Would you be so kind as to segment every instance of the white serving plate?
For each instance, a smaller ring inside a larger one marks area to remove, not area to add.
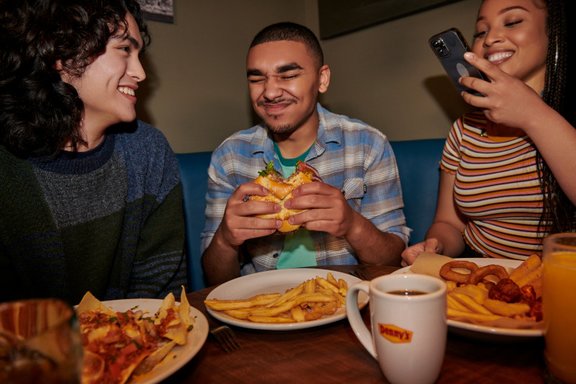
[[[226,300],[243,299],[264,293],[284,293],[287,289],[295,287],[305,281],[319,276],[325,278],[329,271],[337,279],[344,279],[349,287],[362,281],[358,278],[345,273],[320,269],[306,268],[296,268],[294,269],[285,269],[260,272],[247,275],[234,279],[222,284],[209,293],[206,299],[222,299]],[[338,309],[336,313],[316,320],[292,323],[257,323],[231,317],[222,312],[212,310],[207,307],[207,311],[214,317],[221,321],[235,326],[254,329],[277,331],[292,330],[314,327],[338,321],[347,317],[345,308]],[[358,301],[360,309],[368,303],[368,296],[361,292]]]
[[[508,337],[541,337],[544,333],[544,329],[523,329],[501,328],[492,326],[488,326],[469,323],[448,319],[447,322],[449,327],[454,331],[468,335],[479,336],[486,335]],[[510,271],[520,265],[522,261],[507,259],[483,258],[458,258],[459,261],[470,261],[475,263],[480,267],[491,264],[500,265],[506,268]],[[410,266],[395,271],[394,273],[412,273],[410,270]]]

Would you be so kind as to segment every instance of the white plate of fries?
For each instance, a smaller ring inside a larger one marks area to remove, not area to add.
[[[512,319],[503,319],[502,323],[495,322],[499,325],[489,324],[483,324],[451,319],[447,320],[448,325],[452,330],[469,335],[490,335],[498,337],[526,337],[530,338],[543,336],[544,332],[541,322],[529,324],[525,327]],[[509,273],[518,267],[522,262],[518,260],[487,258],[459,258],[453,260],[466,261],[472,261],[480,267],[491,265],[499,265],[507,269]],[[394,272],[395,273],[412,273],[409,265]]]
[[[348,287],[360,282],[358,278],[349,274],[321,269],[297,268],[260,272],[240,277],[222,284],[209,293],[205,301],[207,310],[214,318],[231,325],[247,328],[265,330],[290,330],[314,327],[346,319],[345,296]],[[368,302],[368,295],[359,295],[359,307],[364,307]],[[305,308],[305,315],[296,307]],[[297,301],[299,305],[292,305]]]

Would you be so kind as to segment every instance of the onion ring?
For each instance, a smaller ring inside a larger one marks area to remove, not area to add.
[[[495,276],[500,280],[508,277],[509,275],[507,271],[503,266],[491,264],[492,265],[487,265],[479,268],[474,271],[470,274],[468,284],[477,284],[481,281],[488,276]]]
[[[478,265],[470,261],[456,260],[447,263],[442,266],[439,273],[441,277],[446,280],[464,284],[468,283],[470,275],[478,269]],[[468,270],[470,273],[462,273],[454,269],[459,269]]]

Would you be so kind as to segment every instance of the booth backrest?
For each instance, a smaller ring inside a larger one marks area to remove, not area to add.
[[[206,152],[184,153],[176,155],[179,162],[183,190],[186,233],[186,247],[188,267],[188,285],[190,290],[197,290],[206,287],[201,262],[201,251],[200,236],[204,226],[205,220],[205,197],[207,189],[207,172],[211,157],[211,151]]]
[[[399,141],[391,142],[396,158],[399,170],[403,192],[404,210],[408,226],[413,229],[410,242],[412,244],[422,240],[428,227],[432,222],[436,206],[439,171],[439,165],[444,139],[424,139],[420,140]],[[189,289],[196,290],[206,287],[201,264],[200,235],[205,223],[205,196],[207,188],[207,170],[210,162],[211,152],[202,152],[177,154],[181,174],[183,190],[186,227],[186,250],[188,257],[188,269]]]
[[[439,164],[445,139],[422,139],[420,140],[398,141],[391,142],[396,158],[400,176],[403,193],[404,208],[407,224],[413,230],[410,239],[410,244],[414,244],[423,240],[428,229],[432,223],[435,212],[437,200],[437,191],[439,183]]]

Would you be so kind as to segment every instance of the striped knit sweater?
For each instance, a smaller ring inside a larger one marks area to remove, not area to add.
[[[0,145],[0,300],[33,297],[59,297],[76,304],[88,289],[99,299],[134,297],[162,297],[169,291],[178,291],[186,279],[186,269],[183,251],[184,232],[181,189],[177,161],[163,135],[151,126],[139,122],[130,132],[117,130],[109,133],[99,147],[84,154],[61,153],[58,157],[49,160],[31,159],[27,160],[17,159]]]
[[[455,122],[449,134],[442,157],[441,166],[443,170],[456,175],[454,197],[457,208],[467,222],[463,235],[466,242],[476,251],[491,257],[523,259],[533,253],[540,253],[543,235],[538,232],[538,225],[542,210],[542,196],[536,168],[536,150],[529,137],[503,137],[483,134],[490,131],[489,123],[481,112],[475,112],[466,115]]]

